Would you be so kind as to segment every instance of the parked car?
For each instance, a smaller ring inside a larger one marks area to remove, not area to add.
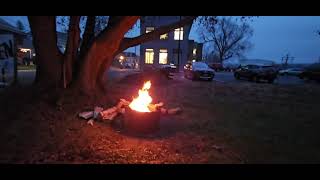
[[[267,80],[269,84],[270,83],[273,83],[277,76],[277,72],[273,66],[259,65],[247,65],[239,68],[234,72],[234,77],[237,79],[244,78],[248,79],[252,81],[258,82],[261,80]]]
[[[221,63],[209,63],[208,66],[212,69],[216,71],[223,71],[224,69],[223,64]]]
[[[307,67],[306,67],[304,71],[297,76],[301,79],[311,80],[315,80],[320,81],[320,63],[315,63],[317,64],[313,64]]]
[[[160,71],[165,74],[168,78],[168,79],[172,79],[173,77],[173,73],[179,72],[178,71],[177,66],[173,64],[167,64],[165,65],[160,65],[159,68],[160,66]]]
[[[210,81],[214,78],[215,74],[215,71],[209,67],[206,63],[202,62],[193,62],[191,63],[187,63],[184,67],[184,77],[190,79],[194,80],[199,79],[205,79]]]
[[[178,70],[176,65],[174,64],[166,64],[164,65],[160,65],[160,69],[165,70],[171,73],[174,73],[178,71],[176,70]]]
[[[291,68],[287,69],[281,70],[279,72],[279,75],[290,75],[297,76],[303,72],[303,68]]]

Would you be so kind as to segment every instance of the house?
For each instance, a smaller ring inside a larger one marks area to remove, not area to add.
[[[4,20],[5,19],[0,18],[0,34],[5,34],[9,35],[9,34],[13,36],[14,42],[14,48],[17,49],[13,51],[18,53],[16,55],[18,65],[23,63],[23,59],[27,58],[30,59],[35,55],[34,53],[34,49],[32,43],[32,38],[31,33],[27,33],[20,30],[16,27],[10,24]]]
[[[16,27],[5,21],[4,19],[0,18],[0,34],[9,34],[13,36],[14,38],[14,43],[16,50],[12,51],[17,52],[16,56],[18,65],[19,64],[24,64],[29,63],[31,59],[36,56],[35,50],[33,46],[33,42],[32,33],[30,32],[24,32],[20,30]],[[62,53],[64,53],[66,46],[68,35],[67,33],[57,31],[57,46]],[[80,44],[82,39],[80,37]]]
[[[23,41],[27,34],[24,32],[19,30],[19,29],[5,21],[4,19],[0,18],[0,65],[1,75],[0,73],[1,78],[0,83],[3,84],[10,84],[15,81],[15,80],[17,76],[17,60],[17,55],[16,53],[19,47],[19,46],[23,44]]]
[[[27,36],[28,34],[20,30],[16,27],[10,24],[4,20],[5,19],[0,18],[0,34],[3,35],[12,35],[14,40],[13,45],[14,47],[12,48],[16,48],[18,49],[22,47],[24,42],[24,40]]]
[[[20,30],[16,27],[10,24],[6,21],[4,19],[0,18],[0,34],[12,34],[16,37],[14,38],[18,38],[18,39],[27,35],[26,33]]]
[[[193,41],[189,41],[189,35],[192,24],[186,25],[180,28],[175,29],[175,30],[159,36],[158,40],[155,40],[141,44],[140,49],[140,66],[141,70],[145,69],[149,67],[159,67],[162,65],[170,64],[174,64],[181,71],[183,70],[183,66],[189,61],[196,59],[202,59],[202,46],[197,44]],[[140,32],[141,34],[150,32],[161,26],[176,22],[180,20],[180,16],[142,16],[140,22]]]

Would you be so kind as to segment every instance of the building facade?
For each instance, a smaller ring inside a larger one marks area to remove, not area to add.
[[[181,27],[175,30],[162,35],[156,40],[155,40],[141,44],[140,49],[140,67],[142,70],[152,66],[153,67],[160,67],[161,65],[172,64],[176,65],[181,72],[183,70],[183,66],[189,61],[193,59],[196,55],[195,53],[193,56],[194,41],[189,41],[189,35],[192,24]],[[160,27],[161,26],[170,24],[176,22],[180,20],[180,16],[142,16],[141,19],[141,24],[140,28],[141,34],[148,33]],[[202,49],[198,51],[202,53]]]

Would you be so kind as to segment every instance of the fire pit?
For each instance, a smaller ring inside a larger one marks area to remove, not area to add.
[[[133,110],[130,108],[126,108],[126,113],[124,113],[124,119],[123,124],[126,131],[134,133],[140,133],[147,134],[155,132],[160,129],[159,125],[160,119],[160,111],[150,112],[141,112]]]
[[[124,115],[122,126],[127,132],[140,133],[152,133],[160,129],[160,118],[161,114],[164,115],[172,115],[177,114],[181,112],[181,108],[175,108],[167,109],[163,108],[164,103],[160,102],[156,104],[152,104],[152,97],[150,96],[148,91],[151,87],[151,83],[152,82],[148,81],[144,83],[143,88],[138,91],[138,96],[130,102],[124,99],[120,99],[117,105],[110,108],[104,110],[100,107],[95,107],[94,111],[88,111],[79,113],[79,116],[85,119],[93,118],[95,119],[108,120],[112,121],[119,114]],[[92,119],[87,122],[92,125],[93,121]]]
[[[138,97],[134,98],[127,108],[126,107],[126,112],[124,115],[124,126],[127,131],[138,133],[151,133],[159,129],[160,112],[157,110],[157,106],[151,104],[152,100],[152,97],[150,96],[148,91],[151,87],[151,82],[147,81],[144,85],[142,89],[139,90],[139,94]]]

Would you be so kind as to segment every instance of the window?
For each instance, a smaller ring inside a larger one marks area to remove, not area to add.
[[[160,40],[164,40],[168,39],[168,33],[160,35]]]
[[[145,63],[148,64],[153,64],[154,57],[154,53],[153,49],[146,49],[145,54]]]
[[[159,56],[159,64],[167,64],[168,62],[168,50],[166,49],[160,49]]]
[[[174,34],[174,40],[183,40],[183,27],[177,29],[175,29]]]
[[[154,29],[154,27],[146,27],[146,33],[152,32]]]

